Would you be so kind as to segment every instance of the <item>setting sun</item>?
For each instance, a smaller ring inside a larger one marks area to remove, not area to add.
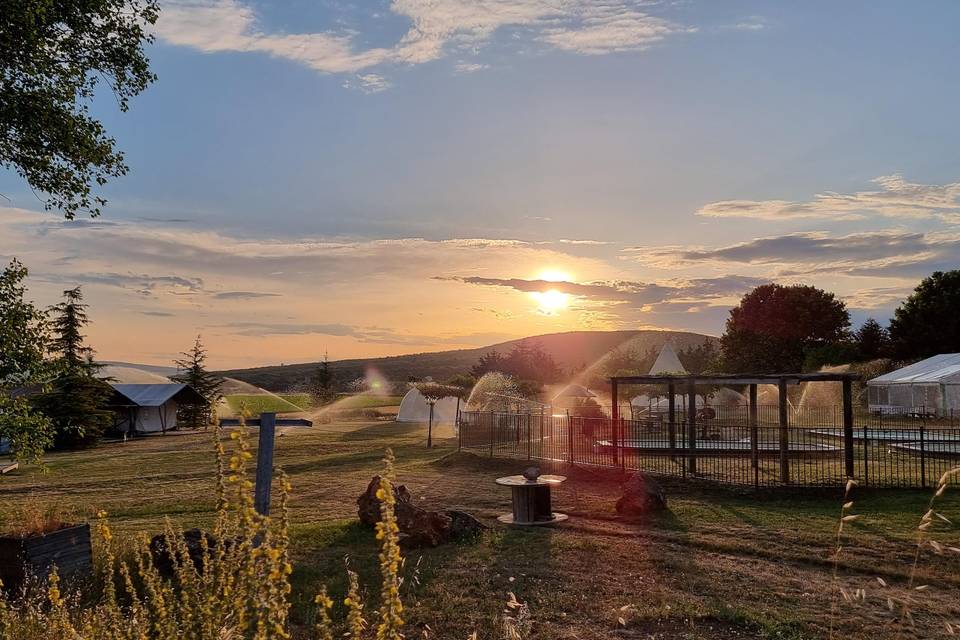
[[[553,289],[541,292],[532,292],[531,296],[538,304],[538,310],[545,314],[551,315],[567,307],[569,300],[569,294]]]

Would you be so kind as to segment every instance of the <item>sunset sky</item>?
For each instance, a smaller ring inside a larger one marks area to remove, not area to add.
[[[105,188],[110,203],[101,219],[67,222],[43,205],[16,174],[0,170],[0,260],[18,256],[31,270],[31,297],[51,305],[63,289],[82,284],[91,309],[90,341],[102,359],[165,364],[202,332],[217,368],[318,360],[326,349],[332,359],[478,346],[525,335],[580,329],[673,328],[720,334],[729,307],[747,290],[762,282],[809,283],[834,291],[846,301],[857,323],[872,315],[883,321],[925,274],[960,266],[959,2],[779,2],[524,0],[283,1],[179,0],[165,3],[149,54],[159,79],[122,114],[108,90],[93,105],[126,156],[131,172]]]

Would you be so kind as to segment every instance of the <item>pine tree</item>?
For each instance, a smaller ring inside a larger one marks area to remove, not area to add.
[[[173,381],[189,385],[207,401],[201,404],[179,404],[177,418],[178,426],[192,428],[205,427],[210,424],[212,416],[212,409],[222,397],[222,391],[223,379],[208,371],[206,367],[207,352],[203,345],[201,336],[198,335],[192,348],[188,351],[181,354],[184,358],[174,361],[180,373],[171,377]]]
[[[319,407],[324,405],[331,401],[333,394],[332,388],[334,381],[334,375],[330,369],[327,354],[324,354],[324,358],[312,377],[310,387],[311,398],[314,406]]]
[[[59,448],[76,448],[95,444],[103,433],[113,424],[113,413],[104,407],[112,392],[110,386],[95,376],[103,366],[95,362],[93,350],[84,343],[83,329],[89,322],[81,291],[78,287],[63,292],[64,301],[51,308],[53,337],[50,348],[54,358],[52,363],[55,373],[49,391],[38,396],[36,404],[53,423],[55,432],[55,445]]]

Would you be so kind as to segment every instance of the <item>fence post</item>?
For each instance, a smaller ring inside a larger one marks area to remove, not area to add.
[[[852,391],[852,380],[845,378],[842,383],[843,421],[845,472],[847,478],[854,478],[855,474],[854,455],[854,425]]]
[[[780,467],[780,479],[783,484],[789,484],[790,480],[789,457],[789,423],[787,389],[787,382],[785,378],[780,378],[778,382],[779,398],[779,445]]]
[[[493,409],[490,412],[490,457],[492,458],[494,454],[495,430],[494,426],[495,422],[494,418],[495,416]]]
[[[276,417],[276,413],[261,413],[260,420],[256,477],[254,506],[257,513],[264,516],[269,516],[272,483]]]
[[[759,458],[758,427],[758,388],[756,384],[749,385],[749,424],[750,436],[751,458],[755,487],[759,486]]]
[[[566,426],[568,445],[568,449],[569,463],[571,467],[574,465],[574,446],[573,428],[569,408],[566,411]]]
[[[668,439],[671,452],[671,460],[676,463],[675,449],[676,451],[676,429],[675,384],[671,382],[668,385]],[[652,416],[652,411],[648,410],[648,416]]]
[[[920,446],[921,478],[921,488],[927,489],[925,455],[925,424],[926,420],[925,413],[921,419],[920,430]]]
[[[532,414],[528,412],[526,415],[526,423],[527,445],[527,459],[530,460],[531,458],[531,420]]]
[[[691,474],[696,474],[697,467],[696,452],[696,422],[696,389],[694,380],[692,378],[688,385],[688,466]]]
[[[619,464],[620,456],[619,412],[618,389],[618,384],[616,380],[612,378],[611,382],[612,400],[611,414],[612,422],[612,430],[614,457],[614,465]]]
[[[461,420],[461,412],[458,399],[455,424],[457,429],[458,441],[458,451],[462,450],[462,446],[463,434],[462,435],[463,428]]]

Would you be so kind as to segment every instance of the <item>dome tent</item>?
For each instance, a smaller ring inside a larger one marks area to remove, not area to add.
[[[428,422],[430,414],[430,406],[418,389],[412,388],[403,396],[397,416],[397,422]],[[459,402],[459,398],[452,396],[448,396],[436,401],[434,405],[434,424],[444,423],[455,424]]]

